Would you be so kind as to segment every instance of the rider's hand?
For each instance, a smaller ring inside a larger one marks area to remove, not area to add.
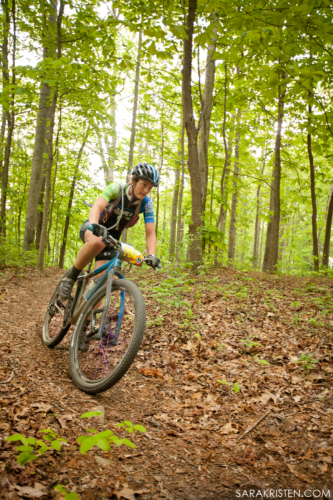
[[[154,255],[149,255],[145,260],[146,264],[150,266],[154,269],[156,269],[158,266],[160,262],[160,260]]]
[[[91,226],[93,227],[93,231],[92,231],[95,236],[103,236],[104,234],[104,226],[98,225],[100,224],[92,223]]]

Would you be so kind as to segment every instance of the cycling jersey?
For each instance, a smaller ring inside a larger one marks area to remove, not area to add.
[[[121,234],[124,228],[132,227],[138,222],[139,214],[143,213],[145,224],[150,223],[154,223],[154,212],[152,200],[147,196],[142,200],[134,200],[127,194],[130,185],[122,185],[115,183],[110,183],[100,196],[104,198],[108,203],[105,209],[100,215],[99,223],[107,228],[113,228],[108,231],[115,239],[120,240]],[[101,260],[110,260],[115,256],[114,251],[105,249],[96,257],[96,261]],[[85,243],[85,232],[90,224],[88,219],[82,225],[80,231],[80,239]],[[121,218],[118,222],[118,218],[121,213],[122,205],[122,189],[124,192],[124,210]]]

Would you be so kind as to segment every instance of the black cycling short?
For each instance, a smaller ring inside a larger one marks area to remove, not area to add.
[[[117,253],[118,253],[116,249],[108,249],[106,248],[100,252],[95,258],[95,261],[101,261],[106,260],[104,261],[109,261],[116,257]],[[82,224],[82,225],[80,229],[80,239],[81,239],[84,244],[85,240],[84,236],[87,229],[89,225],[89,219]]]

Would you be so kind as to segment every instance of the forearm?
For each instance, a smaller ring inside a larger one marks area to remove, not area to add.
[[[92,205],[94,206],[90,209],[88,218],[90,223],[94,223],[98,224],[99,222],[100,210],[98,206]]]
[[[157,241],[155,233],[155,231],[148,234],[146,236],[146,242],[148,255],[156,255],[157,245]]]

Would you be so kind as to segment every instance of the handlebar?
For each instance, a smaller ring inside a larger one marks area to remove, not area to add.
[[[110,235],[107,231],[107,228],[103,226],[100,226],[103,231],[102,241],[108,246],[116,247],[120,248],[121,243]],[[92,225],[88,225],[87,229],[93,232],[93,228],[94,229]],[[158,269],[161,269],[163,265],[159,264],[155,267]],[[146,257],[144,257],[144,262],[150,258]]]

